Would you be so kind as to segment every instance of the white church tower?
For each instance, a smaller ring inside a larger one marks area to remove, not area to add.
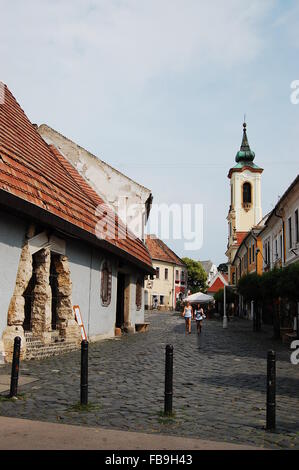
[[[246,126],[246,122],[243,125],[243,137],[240,149],[237,153],[235,160],[237,164],[229,170],[228,178],[230,179],[231,200],[229,211],[227,218],[228,222],[228,242],[226,256],[227,254],[229,266],[233,260],[237,250],[243,239],[252,228],[260,222],[262,218],[261,195],[261,175],[263,169],[254,164],[255,153],[250,148],[247,137]],[[229,278],[231,282],[230,269],[229,269]]]

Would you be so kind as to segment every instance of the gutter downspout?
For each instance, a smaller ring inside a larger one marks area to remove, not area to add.
[[[274,215],[282,220],[282,224],[283,240],[283,265],[285,265],[286,253],[286,248],[285,231],[285,223],[283,217],[277,213],[275,208]]]

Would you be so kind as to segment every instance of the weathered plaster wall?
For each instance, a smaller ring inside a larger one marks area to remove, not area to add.
[[[22,220],[10,215],[6,213],[0,212],[0,277],[1,281],[0,286],[0,362],[3,348],[1,337],[7,325],[7,315],[9,306],[15,287],[16,278],[22,249],[24,242],[26,230],[26,224]]]
[[[72,283],[72,299],[73,305],[79,304],[87,335],[88,334],[91,339],[98,339],[102,337],[113,337],[114,333],[116,314],[117,288],[117,261],[113,256],[91,248],[78,241],[72,240],[67,242],[67,254],[69,261]],[[140,323],[144,322],[144,300],[139,312],[136,307],[136,282],[138,275],[142,276],[142,274],[128,268],[130,279],[129,293],[130,305],[129,320],[131,324]],[[100,293],[101,283],[101,266],[104,259],[107,259],[110,263],[112,271],[111,301],[108,307],[102,305]]]
[[[116,312],[117,282],[117,262],[116,258],[91,247],[77,240],[67,239],[66,244],[66,258],[62,257],[62,260],[67,259],[70,272],[65,268],[60,276],[62,284],[70,274],[71,284],[71,304],[80,306],[85,328],[91,340],[114,336]],[[0,213],[0,276],[1,280],[0,289],[0,362],[2,358],[3,345],[1,338],[7,327],[8,310],[13,296],[23,246],[24,246],[27,224],[22,220],[9,215]],[[137,275],[143,276],[133,268],[128,270],[130,274],[130,311],[129,318],[131,325],[144,322],[144,301],[140,310],[136,310],[136,285]],[[111,301],[108,307],[104,307],[101,302],[100,290],[101,282],[101,265],[104,258],[109,260],[112,270],[112,284]],[[65,293],[64,306],[69,307],[69,289]],[[50,314],[48,311],[46,332],[50,333]],[[44,313],[44,309],[36,308],[36,314]],[[63,319],[68,317],[61,312]]]
[[[43,138],[47,143],[56,146],[59,150],[69,161],[100,196],[115,209],[118,214],[122,219],[139,238],[143,238],[146,219],[146,210],[145,203],[151,194],[150,190],[139,184],[93,155],[86,150],[46,125],[39,126],[38,131]],[[121,213],[124,201],[130,206],[136,205],[132,214],[129,211]],[[135,215],[140,222],[140,226],[130,225],[131,220],[135,219]],[[122,201],[119,207],[120,200]]]

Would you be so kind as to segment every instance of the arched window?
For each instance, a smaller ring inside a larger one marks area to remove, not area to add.
[[[110,304],[111,300],[111,293],[112,275],[110,266],[108,262],[104,261],[102,265],[101,274],[101,298],[102,304],[103,306],[107,306]]]
[[[252,200],[251,188],[251,184],[249,182],[245,182],[243,185],[243,204],[251,204]]]
[[[136,283],[136,306],[137,310],[140,310],[142,305],[142,293],[143,281],[140,279],[138,279]]]

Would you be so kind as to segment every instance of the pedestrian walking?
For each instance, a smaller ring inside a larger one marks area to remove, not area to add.
[[[184,308],[182,315],[185,319],[185,330],[186,334],[191,334],[191,319],[193,319],[193,311],[192,307],[188,301],[187,304]]]
[[[205,318],[204,312],[202,307],[198,303],[197,307],[194,312],[194,316],[196,321],[197,334],[199,335],[201,333],[202,329],[202,322],[203,318]]]

